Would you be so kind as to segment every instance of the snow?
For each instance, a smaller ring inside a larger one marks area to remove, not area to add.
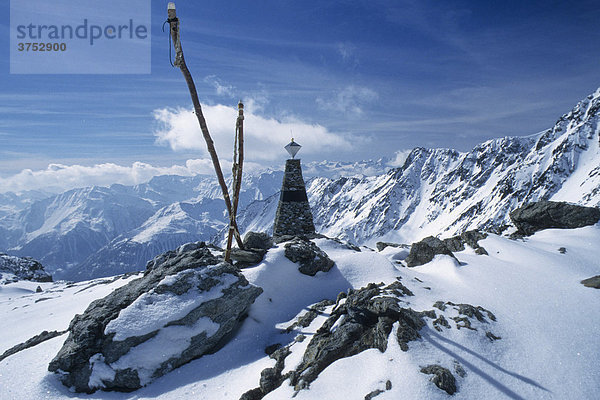
[[[228,273],[216,278],[220,282],[206,291],[199,290],[198,285],[206,275],[205,268],[193,270],[186,270],[163,278],[155,288],[136,299],[131,305],[120,311],[119,316],[108,323],[105,329],[105,334],[115,333],[113,340],[122,341],[130,337],[144,335],[163,328],[167,323],[181,319],[194,309],[208,301],[221,297],[224,290],[228,288],[239,279],[235,276]],[[185,293],[178,295],[167,289],[178,281],[183,281],[191,286]]]
[[[174,325],[162,328],[156,336],[134,347],[126,354],[110,365],[110,370],[119,369],[123,370],[129,368],[137,371],[142,385],[145,385],[151,381],[152,376],[162,363],[180,354],[189,346],[191,342],[190,338],[199,335],[204,332],[206,337],[210,337],[218,331],[220,325],[214,322],[209,317],[202,317],[191,326]],[[108,365],[105,364],[100,367],[102,372]],[[89,386],[92,387],[93,382],[90,376]],[[101,384],[94,387],[103,387]]]
[[[429,382],[430,376],[419,372],[421,366],[439,364],[454,372],[456,361],[466,370],[466,377],[457,377],[458,392],[450,398],[459,399],[594,399],[600,389],[600,353],[600,327],[599,290],[584,287],[579,281],[600,274],[600,225],[572,230],[546,230],[524,240],[513,241],[493,234],[480,242],[490,256],[477,255],[470,249],[455,254],[460,263],[446,256],[438,256],[428,264],[413,268],[402,267],[397,261],[405,256],[405,249],[388,247],[381,253],[363,248],[363,252],[355,252],[333,241],[321,239],[315,241],[336,263],[331,271],[311,277],[300,274],[296,265],[284,257],[283,244],[270,250],[261,264],[242,271],[250,282],[264,288],[235,337],[220,350],[183,366],[133,393],[98,392],[91,395],[72,393],[46,371],[47,365],[61,347],[64,336],[53,339],[0,361],[0,399],[53,399],[62,398],[103,399],[176,399],[189,398],[238,399],[243,392],[258,386],[261,369],[274,366],[274,361],[265,355],[264,348],[275,343],[290,344],[300,332],[308,337],[291,345],[292,354],[285,361],[285,372],[297,366],[304,350],[333,307],[326,308],[310,326],[287,334],[282,332],[296,317],[305,313],[310,305],[325,298],[334,299],[339,292],[371,282],[393,282],[397,276],[416,296],[403,298],[415,311],[431,310],[434,302],[440,300],[482,306],[495,314],[497,322],[472,322],[478,330],[456,329],[451,317],[458,314],[450,305],[444,313],[453,328],[437,332],[430,323],[421,330],[422,339],[408,343],[409,351],[403,353],[394,339],[395,325],[385,354],[374,349],[337,361],[324,370],[308,389],[298,392],[296,399],[361,399],[373,390],[384,390],[376,399],[446,399],[451,397]],[[25,340],[59,320],[61,329],[94,298],[101,297],[124,281],[120,280],[110,284],[94,286],[76,294],[90,282],[67,288],[64,283],[39,284],[46,290],[52,289],[53,299],[34,303],[45,294],[32,293],[38,283],[20,282],[0,287],[0,313],[7,322],[0,325],[0,338],[3,349]],[[165,349],[165,354],[178,345],[179,329],[196,329],[211,333],[211,321],[201,321],[196,328],[178,327],[148,346]],[[130,359],[150,365],[160,362],[162,356],[140,347]],[[264,399],[289,399],[295,394],[287,381],[279,388]],[[112,373],[98,356],[94,361],[94,379],[100,383],[103,375]],[[484,336],[486,329],[502,339],[492,342]],[[391,390],[385,390],[387,379],[393,384]],[[557,250],[566,247],[565,255]]]

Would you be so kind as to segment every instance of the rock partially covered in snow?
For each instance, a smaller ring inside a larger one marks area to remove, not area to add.
[[[200,243],[163,254],[150,262],[144,276],[116,290],[104,298],[93,302],[83,315],[76,315],[69,327],[70,334],[59,353],[50,363],[49,370],[57,373],[62,383],[80,392],[92,392],[98,389],[126,391],[135,390],[174,369],[207,353],[214,352],[224,344],[224,339],[234,332],[256,298],[262,293],[262,289],[252,285],[232,266],[212,254],[209,248]]]
[[[0,279],[3,274],[12,275],[18,280],[27,280],[41,282],[52,282],[52,278],[50,274],[47,273],[41,263],[29,257],[20,257],[10,256],[0,252]]]
[[[302,361],[295,371],[291,372],[291,383],[297,391],[307,387],[324,369],[337,360],[355,355],[365,350],[374,348],[384,352],[387,348],[389,335],[394,324],[398,324],[396,338],[402,350],[408,350],[408,342],[420,338],[419,330],[427,324],[423,319],[426,313],[417,312],[410,308],[401,308],[398,303],[398,288],[404,286],[398,281],[386,287],[380,284],[371,284],[359,290],[350,290],[344,302],[335,307],[330,316],[313,337],[304,354]]]
[[[453,254],[443,241],[438,238],[430,236],[423,239],[422,241],[412,244],[410,252],[405,261],[408,267],[413,267],[426,264],[434,259],[435,255],[447,255],[453,258],[458,262]]]
[[[305,238],[301,237],[295,237],[294,239],[285,245],[285,256],[293,262],[296,262],[300,264],[299,271],[305,275],[314,276],[318,271],[327,272],[333,267],[334,263],[323,250],[320,249],[316,244]]]
[[[477,230],[473,230],[467,231],[459,235],[443,240],[444,243],[449,250],[453,252],[456,252],[465,250],[465,244],[469,246],[474,249],[477,254],[488,255],[487,251],[483,247],[479,245],[478,241],[487,238],[487,234],[480,232]]]
[[[578,228],[596,224],[600,219],[600,209],[593,207],[586,207],[563,202],[543,201],[527,204],[511,212],[510,217],[517,228],[519,233],[523,235],[530,235],[540,230],[553,228],[568,229]]]

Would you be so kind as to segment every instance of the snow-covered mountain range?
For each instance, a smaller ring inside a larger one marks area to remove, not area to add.
[[[357,163],[324,163],[303,165],[309,199],[318,231],[332,237],[337,237],[361,244],[384,240],[411,242],[432,234],[448,236],[476,227],[499,233],[509,222],[508,212],[524,203],[544,199],[561,200],[596,206],[600,204],[600,158],[599,125],[600,93],[599,89],[561,117],[551,129],[536,135],[489,140],[464,153],[449,149],[414,148],[401,167],[389,168],[386,160]],[[220,190],[212,177],[159,176],[142,185],[80,188],[48,197],[38,192],[18,195],[5,193],[0,198],[0,250],[10,254],[33,257],[41,261],[55,277],[78,280],[143,269],[147,259],[186,242],[202,240],[220,241],[226,221]],[[283,171],[271,169],[260,174],[245,177],[240,204],[239,224],[242,230],[271,231],[274,218]]]

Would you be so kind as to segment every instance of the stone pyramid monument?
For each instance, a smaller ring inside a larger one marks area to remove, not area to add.
[[[308,200],[305,185],[302,174],[300,159],[295,159],[295,156],[301,147],[292,137],[292,141],[284,147],[293,158],[286,160],[285,170],[280,197],[274,224],[273,236],[308,234],[316,233],[312,214]]]

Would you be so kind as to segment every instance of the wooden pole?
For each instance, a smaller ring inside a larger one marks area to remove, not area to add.
[[[170,27],[170,32],[176,52],[174,66],[179,67],[182,72],[188,87],[196,115],[212,161],[219,184],[222,190],[223,195],[230,218],[230,225],[233,227],[237,243],[239,248],[243,249],[243,243],[240,236],[235,219],[235,215],[221,168],[214,144],[207,127],[206,121],[203,115],[195,84],[185,61],[180,40],[179,29],[179,21],[176,16],[175,3],[169,3],[168,8],[168,20]],[[230,261],[228,253],[224,261]]]
[[[232,212],[230,216],[230,225],[228,234],[227,245],[225,254],[226,258],[230,256],[232,242],[232,238],[235,233],[235,217],[237,214],[240,190],[242,182],[242,176],[244,156],[243,143],[243,123],[244,119],[243,110],[243,104],[240,100],[238,104],[238,116],[236,122],[236,140],[237,150],[234,146],[234,163],[232,171],[233,178],[232,179],[232,202]]]

